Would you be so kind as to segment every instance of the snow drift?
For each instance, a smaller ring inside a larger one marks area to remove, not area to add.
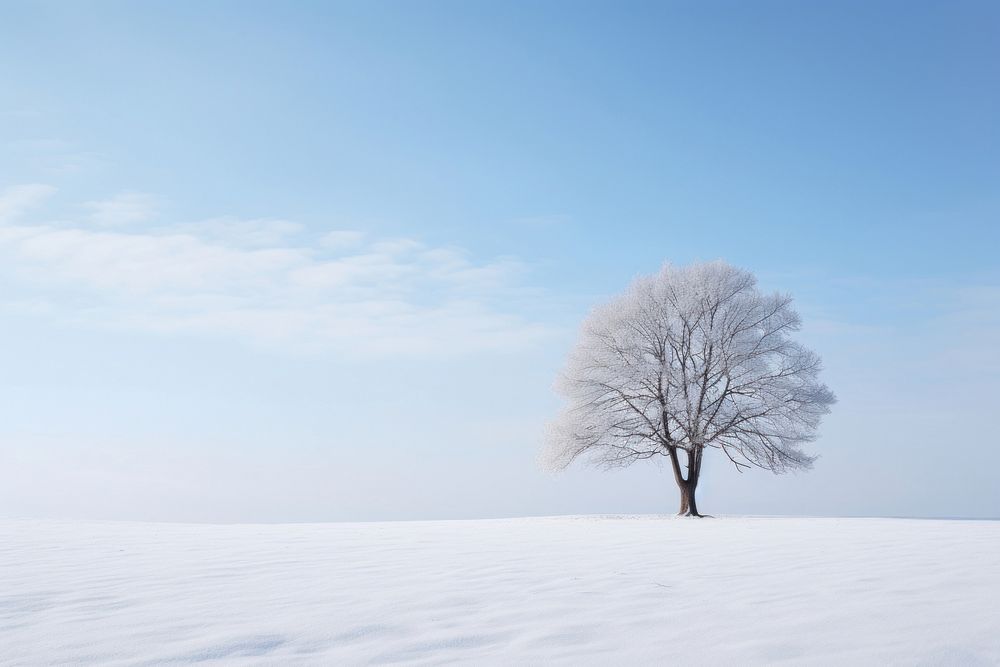
[[[447,663],[620,664],[1000,664],[1000,522],[863,519],[728,518],[699,520],[646,517],[562,517],[500,520],[294,525],[186,525],[102,522],[0,521],[0,662],[7,664],[194,662],[293,664]]]

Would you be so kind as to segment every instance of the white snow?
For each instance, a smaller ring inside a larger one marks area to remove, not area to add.
[[[4,664],[127,664],[189,662],[344,665],[399,662],[489,664],[1000,665],[1000,522],[881,519],[563,517],[498,520],[336,524],[216,525],[0,520],[0,661]]]

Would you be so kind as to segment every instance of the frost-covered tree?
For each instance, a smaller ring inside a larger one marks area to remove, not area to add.
[[[622,466],[661,455],[668,457],[681,497],[681,515],[700,516],[695,497],[706,449],[718,449],[740,470],[754,466],[778,473],[811,466],[814,459],[802,451],[801,445],[814,439],[822,417],[836,400],[830,390],[819,381],[820,358],[790,337],[801,325],[788,295],[760,293],[753,274],[720,261],[681,267],[666,265],[659,273],[635,280],[623,294],[590,313],[556,387],[567,403],[549,429],[542,462],[551,470],[563,469],[578,457],[603,467]]]

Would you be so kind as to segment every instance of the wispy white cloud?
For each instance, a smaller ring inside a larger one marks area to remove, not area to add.
[[[289,221],[278,219],[242,219],[232,216],[224,216],[208,219],[200,222],[175,224],[170,226],[171,231],[191,234],[212,241],[240,246],[263,247],[277,245],[287,241],[303,230],[303,225]]]
[[[55,192],[55,187],[43,184],[25,184],[10,187],[0,191],[0,223],[16,219],[38,205]]]
[[[119,193],[110,199],[86,202],[84,206],[91,211],[88,219],[99,226],[113,227],[148,221],[154,217],[158,208],[158,201],[156,197],[146,193],[127,191]]]
[[[332,250],[350,249],[360,246],[364,239],[364,233],[353,230],[336,230],[326,233],[320,240],[321,245]]]
[[[367,239],[359,232],[345,230],[314,236],[289,221],[224,217],[198,222],[124,228],[94,228],[88,219],[55,223],[32,219],[0,226],[0,279],[23,289],[9,297],[23,310],[29,292],[39,305],[35,310],[89,326],[107,326],[163,332],[224,336],[286,349],[328,351],[347,356],[422,356],[524,348],[548,335],[547,328],[516,313],[519,277],[525,268],[511,257],[476,263],[460,248],[428,246],[414,239]],[[149,207],[100,208],[117,222],[145,220]],[[10,202],[25,194],[19,189]]]

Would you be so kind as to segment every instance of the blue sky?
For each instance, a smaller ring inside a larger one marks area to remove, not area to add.
[[[1000,230],[1000,89],[997,85],[1000,13],[995,3],[275,3],[4,3],[0,35],[0,398],[0,514],[239,521],[468,517],[559,513],[672,511],[676,500],[669,476],[652,464],[613,474],[578,469],[551,478],[533,465],[543,426],[557,407],[551,383],[588,307],[663,263],[722,258],[755,271],[764,287],[793,293],[807,324],[802,335],[825,359],[827,381],[841,398],[813,450],[822,457],[809,474],[776,477],[709,464],[701,505],[715,512],[999,516],[1000,494],[990,476],[1000,461],[991,422],[1000,370]]]

